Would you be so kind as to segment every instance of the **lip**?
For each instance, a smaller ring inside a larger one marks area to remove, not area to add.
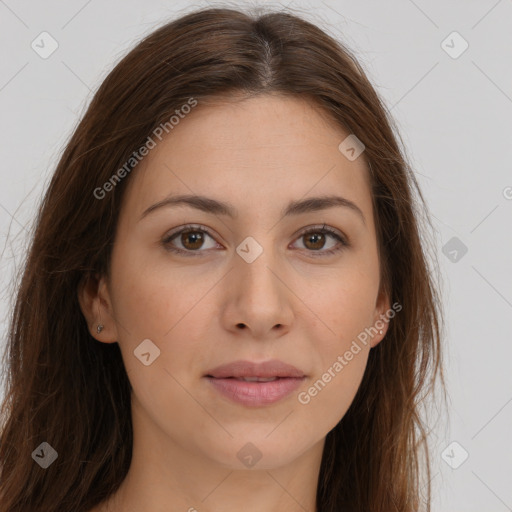
[[[226,378],[231,377],[235,378],[250,377],[270,378],[275,377],[281,377],[300,378],[305,377],[304,372],[291,365],[279,360],[275,359],[259,363],[248,361],[240,360],[219,366],[207,372],[206,376],[217,378]]]
[[[291,365],[278,360],[272,360],[261,363],[256,363],[248,361],[236,361],[216,368],[207,372],[205,377],[216,391],[235,402],[252,407],[269,405],[278,402],[286,397],[299,387],[306,378],[305,373]],[[277,378],[273,381],[263,382],[247,382],[239,379],[245,378]]]

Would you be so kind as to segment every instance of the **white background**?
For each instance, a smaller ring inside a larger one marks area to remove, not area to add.
[[[229,5],[283,6],[319,25],[353,50],[394,116],[433,216],[444,287],[447,324],[445,346],[450,413],[445,426],[434,433],[433,472],[434,497],[433,512],[512,512],[512,340],[510,327],[512,316],[512,136],[512,0],[451,1],[401,0],[377,1],[294,0],[290,2],[233,2]],[[3,351],[7,317],[12,298],[14,271],[22,264],[36,207],[68,137],[98,86],[117,61],[143,36],[170,19],[194,9],[220,3],[138,0],[101,2],[97,0],[49,1],[0,0],[0,129],[1,133],[0,198],[0,283],[1,287],[0,330]],[[42,59],[30,45],[44,30],[58,42],[58,48],[48,59]],[[469,251],[454,263],[442,251],[443,246],[455,236]],[[454,470],[441,457],[457,461],[465,449],[470,457]],[[442,47],[448,45],[458,54],[465,40],[470,47],[454,59]]]

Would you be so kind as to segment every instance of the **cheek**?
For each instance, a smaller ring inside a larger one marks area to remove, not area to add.
[[[321,430],[327,432],[334,428],[347,412],[356,395],[365,372],[370,349],[369,338],[365,341],[361,334],[369,325],[368,320],[371,316],[371,309],[368,305],[368,301],[361,300],[357,304],[353,294],[350,300],[344,301],[339,297],[338,307],[330,305],[330,313],[328,317],[335,335],[316,336],[316,345],[315,350],[318,356],[319,364],[314,366],[317,370],[301,393],[297,397],[306,417],[314,421],[317,427],[311,427],[312,435],[321,423]]]
[[[310,408],[310,415],[323,414],[326,420],[334,426],[343,416],[353,400],[363,377],[367,362],[370,348],[370,338],[365,330],[372,326],[378,282],[370,277],[371,273],[357,270],[353,268],[329,283],[324,289],[309,294],[307,303],[316,314],[312,327],[312,336],[315,341],[315,350],[319,357],[318,371],[311,380],[310,385],[299,402]],[[330,411],[327,418],[325,411]]]
[[[112,299],[118,334],[118,340],[127,372],[134,388],[139,388],[141,393],[163,386],[163,381],[171,381],[166,387],[176,384],[171,375],[181,382],[185,376],[195,376],[204,365],[205,352],[197,349],[202,340],[208,340],[207,333],[209,322],[205,319],[212,315],[211,308],[208,293],[217,281],[218,277],[205,275],[195,279],[190,269],[176,267],[163,269],[155,265],[139,265],[135,257],[128,261],[114,260],[112,278]],[[143,341],[149,348],[150,354],[149,359],[153,359],[153,352],[158,355],[150,365],[146,366],[136,355]],[[181,396],[179,386],[175,390],[167,389],[168,396]],[[151,340],[150,344],[144,340]]]
[[[310,409],[309,413],[311,417],[319,418],[323,416],[330,428],[334,427],[345,414],[353,400],[356,394],[364,374],[368,357],[369,349],[361,345],[357,347],[352,347],[353,350],[341,351],[333,357],[329,365],[323,368],[323,370],[312,378],[307,388],[302,391],[298,398],[299,403]],[[346,357],[350,352],[350,360]]]
[[[320,281],[318,286],[308,286],[308,282],[304,282],[303,296],[307,298],[305,302],[315,314],[314,328],[317,332],[323,328],[327,336],[322,337],[324,346],[323,351],[331,355],[340,350],[361,332],[372,324],[374,316],[378,289],[378,276],[373,276],[373,272],[353,266],[347,266],[335,275]]]
[[[121,329],[120,338],[154,338],[164,343],[180,325],[192,313],[216,281],[215,277],[207,274],[200,275],[191,266],[163,265],[154,261],[149,262],[146,254],[142,252],[138,253],[136,246],[124,252],[131,255],[128,260],[113,256],[112,290],[113,306],[117,319],[125,325],[129,335]],[[123,253],[119,249],[118,254]]]
[[[197,340],[201,338],[201,325],[206,313],[201,308],[204,304],[203,299],[212,284],[206,281],[196,286],[190,283],[185,286],[183,277],[179,278],[179,270],[163,273],[155,267],[129,270],[118,265],[117,273],[112,275],[112,284],[115,291],[113,305],[118,327],[119,343],[125,368],[136,398],[136,406],[142,408],[158,425],[177,432],[182,428],[175,422],[177,410],[187,426],[197,421],[202,410],[187,392],[190,386],[188,380],[198,375],[198,368],[204,368],[204,353],[198,349]],[[136,354],[150,352],[149,359],[151,363],[147,365]],[[143,352],[139,349],[144,340],[150,340],[151,344],[145,341],[147,349]],[[184,426],[183,435],[188,430]]]

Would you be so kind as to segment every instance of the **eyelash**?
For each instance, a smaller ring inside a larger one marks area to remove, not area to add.
[[[184,232],[198,232],[205,233],[213,239],[215,238],[205,226],[191,225],[190,224],[182,227],[179,231],[170,234],[161,241],[167,251],[191,257],[200,256],[203,251],[199,250],[194,251],[190,250],[182,250],[171,245],[172,240],[180,235]],[[324,224],[321,228],[311,228],[301,232],[298,236],[297,239],[301,238],[309,234],[315,233],[313,234],[321,233],[330,235],[336,239],[340,244],[335,248],[323,251],[308,250],[308,252],[315,253],[314,257],[322,257],[334,254],[350,246],[350,245],[347,239],[343,237],[334,230],[328,227]]]

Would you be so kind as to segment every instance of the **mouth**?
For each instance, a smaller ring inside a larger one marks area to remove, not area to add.
[[[271,360],[259,363],[240,360],[219,366],[207,372],[205,376],[213,378],[223,378],[246,379],[255,380],[287,378],[300,378],[305,377],[305,373],[294,366],[279,360]]]
[[[283,378],[289,378],[287,377],[278,377],[274,376],[276,377],[261,378],[263,377],[226,377],[226,379],[232,379],[247,382],[270,382]],[[211,375],[207,375],[207,377],[214,378],[218,378],[220,377],[215,377]]]
[[[222,395],[239,404],[251,407],[263,406],[275,403],[285,398],[298,388],[306,378],[305,373],[293,366],[277,360],[273,360],[262,363],[255,363],[248,361],[238,361],[217,367],[204,375],[214,389]]]

